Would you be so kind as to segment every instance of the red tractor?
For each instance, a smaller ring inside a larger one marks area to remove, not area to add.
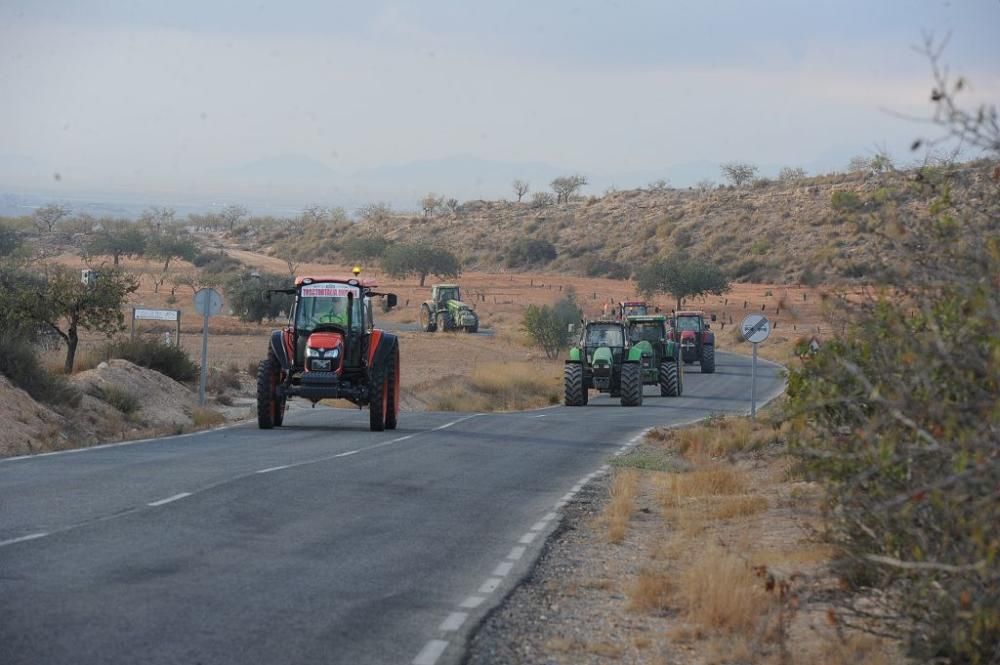
[[[703,311],[679,311],[674,313],[670,320],[671,328],[670,339],[680,343],[682,358],[685,363],[700,362],[701,373],[710,374],[715,372],[715,338]],[[717,316],[712,314],[710,320],[715,321]]]
[[[395,307],[397,299],[395,294],[375,293],[375,283],[357,279],[360,269],[355,268],[355,278],[323,277],[298,277],[293,288],[277,291],[294,296],[287,327],[272,333],[266,358],[258,364],[257,407],[258,425],[262,430],[282,425],[287,398],[297,396],[310,400],[314,405],[322,399],[345,399],[361,407],[368,406],[370,415],[370,430],[396,429],[399,409],[400,363],[398,341],[396,335],[374,328],[372,298],[385,297],[386,310]]]

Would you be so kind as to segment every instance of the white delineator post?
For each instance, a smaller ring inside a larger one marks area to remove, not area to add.
[[[756,386],[757,348],[758,344],[766,340],[770,332],[770,324],[767,318],[760,314],[750,314],[742,321],[740,330],[744,340],[752,344],[751,387],[751,418],[755,418],[756,412]]]

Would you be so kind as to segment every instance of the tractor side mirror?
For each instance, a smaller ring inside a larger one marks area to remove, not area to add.
[[[717,316],[716,314],[712,314],[710,318],[711,321],[714,322],[717,320]]]
[[[398,302],[397,295],[393,293],[390,293],[385,295],[386,307],[389,311],[390,310],[395,307],[396,307]]]

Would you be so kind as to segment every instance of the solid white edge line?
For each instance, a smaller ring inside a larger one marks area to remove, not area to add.
[[[513,567],[513,562],[509,561],[504,561],[497,566],[492,573],[493,577],[500,578],[504,577],[510,573]],[[523,548],[521,548],[523,553]]]
[[[497,589],[502,581],[501,577],[490,577],[479,588],[478,593],[485,594],[491,594]]]
[[[192,494],[188,492],[184,492],[156,501],[147,503],[148,506],[153,507],[157,507],[182,499],[191,495]]]
[[[464,623],[468,617],[468,613],[464,612],[452,612],[443,620],[439,627],[439,631],[444,632],[452,632],[458,630]]]
[[[448,641],[440,640],[429,640],[411,663],[414,665],[435,665],[442,654],[449,645]]]
[[[527,549],[523,546],[515,546],[507,556],[506,559],[515,561],[520,559],[524,554]]]
[[[555,520],[558,516],[558,514],[554,512],[551,512],[546,514],[543,518],[543,520],[548,521]]]
[[[548,520],[544,520],[537,522],[531,527],[530,531],[540,531],[544,529],[548,524]]]
[[[560,500],[560,501],[567,502],[572,499],[575,493],[576,492],[567,492]]]
[[[333,458],[340,458],[357,454],[361,452],[360,450],[351,450],[353,451],[349,451],[334,455]]]
[[[263,474],[285,469],[289,468],[289,465],[282,465],[280,466],[271,467],[259,470],[254,473],[258,474]]]
[[[41,538],[50,535],[46,532],[39,532],[37,533],[31,534],[11,539],[0,541],[0,547],[1,547],[17,543],[29,541]]]
[[[532,543],[538,534],[538,532],[528,532],[521,537],[518,542],[526,545]]]
[[[485,597],[477,595],[472,595],[463,600],[459,607],[467,609],[473,609],[479,606],[485,601]]]

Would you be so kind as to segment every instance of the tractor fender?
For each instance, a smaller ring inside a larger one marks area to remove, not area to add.
[[[702,341],[704,345],[710,345],[714,346],[715,338],[714,332],[710,331],[704,331]]]
[[[370,372],[375,369],[384,367],[389,362],[390,354],[398,345],[398,340],[396,335],[377,329],[372,331],[369,343],[368,358],[368,367]]]
[[[286,343],[287,337],[284,330],[277,330],[272,332],[270,342],[270,352],[277,358],[282,370],[286,372],[290,370],[293,353],[288,347]]]
[[[578,347],[574,347],[569,350],[568,358],[566,362],[573,363],[581,363],[581,352]]]

